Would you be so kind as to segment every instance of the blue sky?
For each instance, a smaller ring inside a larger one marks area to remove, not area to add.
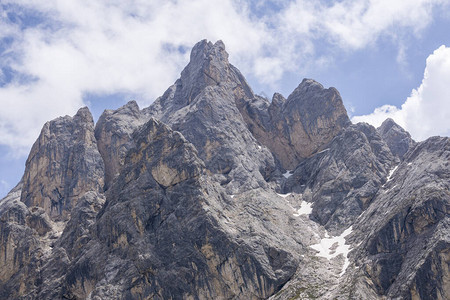
[[[172,84],[188,61],[190,48],[200,39],[223,40],[230,55],[230,61],[241,70],[255,92],[270,96],[277,91],[286,96],[305,78],[313,78],[327,87],[334,86],[339,90],[353,122],[364,121],[377,126],[387,117],[392,117],[419,141],[433,135],[449,135],[450,129],[450,0],[395,0],[323,1],[301,0],[281,1],[227,0],[131,1],[1,0],[0,5],[0,125],[0,197],[4,196],[20,179],[28,152],[45,122],[61,115],[73,115],[82,106],[88,105],[96,119],[105,108],[117,108],[132,99],[137,100],[141,107],[147,106]]]

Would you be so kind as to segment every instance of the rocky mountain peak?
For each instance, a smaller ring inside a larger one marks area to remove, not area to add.
[[[92,115],[88,107],[81,107],[74,116],[73,118],[75,122],[80,123],[86,123],[90,125],[93,125],[94,123]]]
[[[95,127],[95,137],[97,141],[98,149],[103,159],[105,167],[105,189],[108,189],[109,186],[114,177],[118,175],[124,162],[127,151],[134,146],[134,142],[132,138],[132,134],[137,128],[145,123],[149,118],[140,110],[136,101],[129,101],[128,103],[116,110],[105,110],[99,119]]]
[[[300,93],[304,93],[311,89],[320,91],[324,89],[323,85],[313,79],[305,78],[304,78],[300,84],[298,86],[293,92],[292,94]]]
[[[382,124],[378,129],[381,135],[388,145],[393,155],[397,156],[398,158],[403,159],[404,156],[416,143],[411,137],[409,133],[400,126],[392,119],[388,117]]]
[[[131,100],[126,104],[118,109],[117,112],[119,113],[134,114],[138,114],[140,111],[139,107],[136,101],[135,100]]]
[[[225,50],[225,46],[222,41],[218,41],[214,44],[205,40],[203,40],[194,46],[191,52],[189,63],[181,73],[181,76],[178,83],[182,86],[182,95],[185,101],[189,102],[193,101],[200,91],[208,86],[213,86],[223,84],[231,80],[229,72],[230,66],[228,60],[228,54]]]
[[[60,117],[45,124],[29,155],[23,179],[0,203],[0,299],[313,299],[450,299],[448,287],[450,180],[450,139],[438,136],[416,144],[406,131],[389,119],[378,129],[366,123],[351,124],[339,93],[334,87],[326,88],[312,79],[304,79],[287,99],[276,92],[271,100],[254,94],[239,70],[229,63],[224,44],[220,41],[213,43],[204,40],[195,45],[188,64],[177,81],[149,107],[141,109],[134,100],[115,110],[105,110],[95,126],[90,111],[83,107],[73,116]]]
[[[380,131],[385,132],[392,128],[393,127],[399,126],[400,127],[392,118],[387,118],[382,124],[379,128]]]
[[[205,60],[214,60],[221,61],[224,63],[228,63],[228,58],[229,56],[225,49],[225,44],[220,40],[213,44],[213,43],[205,39],[199,42],[195,45],[191,51],[190,58],[190,63],[194,65],[199,65],[203,64]]]
[[[339,92],[334,88],[325,89],[321,84],[311,79],[304,79],[286,100],[282,95],[275,93],[271,103],[265,102],[262,97],[247,103],[241,111],[246,115],[251,131],[261,143],[267,146],[277,158],[285,169],[291,170],[302,160],[321,150],[344,128],[351,124]]]
[[[94,124],[92,116],[88,108],[84,106],[72,117],[67,116],[50,121],[45,124],[38,139],[33,146],[26,163],[26,167],[23,179],[23,186],[20,200],[30,207],[36,206],[42,208],[53,220],[67,220],[79,197],[87,191],[98,191],[102,188],[104,175],[104,165],[99,153],[94,135]]]

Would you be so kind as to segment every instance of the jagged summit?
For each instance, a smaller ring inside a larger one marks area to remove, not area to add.
[[[447,283],[449,238],[448,230],[450,138],[436,137],[416,144],[406,131],[388,119],[378,130],[366,123],[351,124],[338,91],[334,88],[326,88],[312,79],[304,79],[287,99],[276,92],[271,101],[253,93],[239,70],[229,63],[224,44],[220,41],[213,43],[204,40],[194,45],[190,61],[174,84],[149,107],[141,109],[134,100],[115,110],[105,110],[95,125],[88,108],[81,108],[75,116],[60,117],[45,124],[29,155],[23,179],[0,203],[0,299],[312,299],[450,299]]]
[[[227,65],[229,56],[225,49],[225,44],[220,40],[213,44],[213,43],[205,39],[199,42],[192,48],[190,56],[190,64],[195,65],[202,65],[205,60],[210,60],[208,61],[214,60],[222,62]]]
[[[225,46],[221,40],[213,44],[204,40],[194,46],[191,52],[189,64],[182,70],[179,84],[183,87],[181,92],[183,98],[190,102],[196,97],[201,90],[208,86],[212,86],[222,84],[228,81],[229,71],[228,53],[225,50]]]
[[[392,119],[388,117],[381,125],[378,130],[383,137],[386,141],[392,153],[402,160],[404,156],[416,143],[411,137],[409,133],[400,126]]]

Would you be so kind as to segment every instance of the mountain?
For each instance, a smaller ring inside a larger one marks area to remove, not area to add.
[[[88,108],[81,108],[74,117],[65,116],[46,123],[31,150],[22,180],[0,203],[0,299],[450,299],[449,272],[450,138],[433,137],[417,144],[403,128],[388,118],[379,129],[364,123],[351,124],[339,93],[335,88],[325,88],[314,80],[306,79],[286,98],[276,93],[270,101],[253,93],[240,71],[229,63],[224,44],[220,40],[214,44],[204,40],[193,46],[189,62],[176,82],[150,106],[142,109],[133,100],[117,110],[105,110],[95,125]]]

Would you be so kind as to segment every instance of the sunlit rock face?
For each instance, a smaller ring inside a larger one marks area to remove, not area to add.
[[[377,129],[365,123],[351,124],[338,91],[307,78],[286,98],[276,92],[271,101],[254,94],[239,70],[229,63],[225,45],[220,41],[213,43],[203,40],[193,47],[190,61],[174,84],[150,106],[142,109],[133,100],[116,110],[105,110],[95,126],[88,108],[81,108],[75,116],[58,118],[45,124],[30,153],[22,180],[0,203],[0,299],[448,299],[449,272],[450,138],[434,137],[420,143],[413,142],[409,134],[391,120],[387,120]]]
[[[43,208],[47,215],[53,220],[66,220],[70,218],[70,211],[76,205],[78,198],[88,191],[99,191],[103,189],[104,175],[104,166],[103,161],[98,151],[94,133],[94,123],[91,114],[87,108],[81,108],[74,117],[65,116],[49,122],[45,124],[38,139],[33,146],[26,163],[26,167],[23,179],[23,186],[20,200],[29,207],[38,207]]]

